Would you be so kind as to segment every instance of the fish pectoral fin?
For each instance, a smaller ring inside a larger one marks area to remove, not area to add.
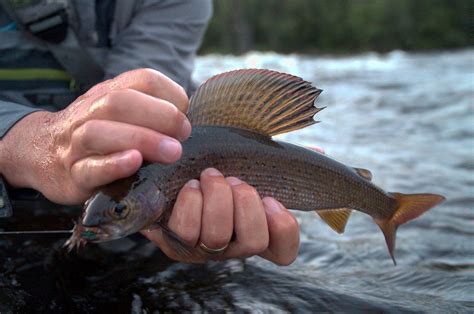
[[[188,116],[193,125],[222,126],[234,127],[244,129],[265,135],[271,136],[302,128],[316,123],[312,117],[323,108],[316,108],[313,103],[322,91],[300,78],[292,75],[269,70],[257,69],[245,69],[222,73],[211,78],[201,85],[191,98]]]
[[[368,170],[363,168],[358,168],[354,167],[353,169],[357,172],[357,174],[366,179],[369,181],[371,181],[373,176],[372,177],[372,173]]]
[[[352,210],[351,208],[335,208],[331,209],[320,209],[315,211],[321,218],[325,222],[334,230],[340,234],[344,233],[345,227],[349,218],[351,214]]]

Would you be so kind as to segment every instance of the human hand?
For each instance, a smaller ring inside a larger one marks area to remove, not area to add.
[[[288,265],[293,262],[297,255],[299,246],[299,227],[295,218],[281,203],[270,197],[261,198],[253,187],[234,177],[225,177],[213,167],[202,172],[200,180],[191,180],[181,189],[168,222],[168,227],[190,246],[202,250],[200,256],[194,256],[192,262],[202,262],[207,259],[214,260],[221,260],[233,258],[244,258],[254,255],[258,255],[276,264],[283,265]],[[160,229],[147,231],[141,231],[145,236],[159,246],[168,257],[179,261],[191,261],[182,256],[167,242]],[[216,249],[228,246],[221,254],[210,254],[199,248],[201,243],[210,248]],[[235,233],[235,239],[232,238]]]
[[[191,132],[191,125],[185,116],[188,106],[188,99],[184,90],[177,84],[159,72],[148,69],[139,69],[122,74],[117,77],[94,86],[65,109],[56,113],[46,112],[35,112],[19,121],[0,142],[0,172],[12,187],[29,187],[40,191],[51,201],[64,204],[77,204],[86,200],[93,192],[95,188],[131,175],[139,169],[143,159],[153,162],[170,163],[179,159],[182,151],[180,142],[188,138]]]

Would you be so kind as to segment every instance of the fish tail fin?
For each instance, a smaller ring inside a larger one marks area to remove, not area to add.
[[[435,194],[413,194],[391,193],[392,196],[396,199],[397,203],[396,209],[393,215],[389,219],[381,220],[375,219],[376,223],[378,224],[384,235],[390,255],[395,265],[396,265],[396,261],[394,255],[396,232],[399,226],[409,221],[418,217],[428,210],[445,200],[443,196]]]

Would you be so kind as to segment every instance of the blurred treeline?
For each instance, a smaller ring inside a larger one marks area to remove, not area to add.
[[[203,53],[213,52],[238,54],[251,50],[269,50],[286,53],[293,52],[309,53],[314,52],[348,53],[372,50],[382,52],[396,49],[409,50],[423,50],[465,47],[472,44],[471,30],[473,25],[474,1],[470,0],[214,0],[214,16],[210,23],[201,51]]]

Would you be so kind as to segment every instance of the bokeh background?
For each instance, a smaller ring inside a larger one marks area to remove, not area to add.
[[[462,48],[473,44],[472,34],[474,7],[473,0],[362,0],[358,1],[344,0],[225,0],[214,2],[214,16],[210,24],[201,50],[202,54],[213,52],[239,54],[252,50],[272,51],[286,53],[332,53],[351,54],[356,52],[369,51],[385,52],[399,49],[409,51]]]

